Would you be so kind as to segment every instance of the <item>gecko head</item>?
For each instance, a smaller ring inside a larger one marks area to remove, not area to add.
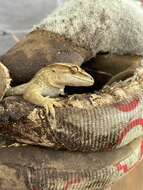
[[[55,83],[61,86],[90,86],[94,84],[94,80],[91,75],[86,72],[81,68],[77,65],[69,63],[57,63],[49,65],[51,67],[50,70],[51,72],[52,70],[52,77]]]

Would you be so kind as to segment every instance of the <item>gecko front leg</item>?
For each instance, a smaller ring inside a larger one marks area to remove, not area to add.
[[[25,91],[23,95],[23,98],[28,101],[36,105],[41,106],[45,108],[47,114],[51,113],[54,118],[55,116],[55,111],[54,107],[61,107],[62,105],[58,102],[52,98],[49,98],[47,95],[46,97],[42,96],[43,88],[37,85],[33,84],[31,85],[29,85],[29,86]]]

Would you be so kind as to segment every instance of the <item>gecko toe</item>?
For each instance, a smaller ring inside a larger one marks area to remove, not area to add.
[[[55,117],[55,110],[53,105],[48,103],[49,104],[45,104],[44,107],[46,111],[46,114],[49,115],[49,114],[53,116],[54,119]]]
[[[54,100],[47,98],[49,99],[46,99],[43,105],[44,106],[46,110],[46,114],[51,114],[54,118],[55,116],[55,107],[62,107],[62,104]]]

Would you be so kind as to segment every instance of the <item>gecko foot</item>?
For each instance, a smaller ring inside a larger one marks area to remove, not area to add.
[[[46,109],[46,113],[49,114],[50,113],[54,118],[55,116],[55,108],[53,107],[62,107],[62,104],[51,98],[45,98],[45,100],[43,104],[43,107]]]

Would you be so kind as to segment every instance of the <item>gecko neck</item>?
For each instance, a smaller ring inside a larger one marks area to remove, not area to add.
[[[43,91],[42,95],[44,96],[57,97],[59,95],[64,95],[64,88],[66,87],[61,88],[55,87],[50,85],[50,86],[44,88]]]

